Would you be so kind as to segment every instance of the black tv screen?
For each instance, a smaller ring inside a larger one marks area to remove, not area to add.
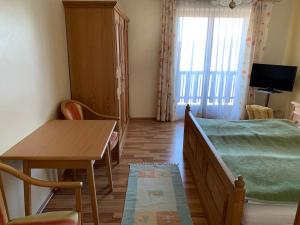
[[[275,89],[285,91],[292,91],[294,86],[295,78],[297,71],[297,67],[295,66],[270,65],[265,64],[253,64],[252,72],[251,75],[250,86],[254,87],[265,88],[271,90]]]

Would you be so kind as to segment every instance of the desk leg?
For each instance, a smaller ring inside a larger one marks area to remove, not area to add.
[[[91,203],[93,212],[94,224],[94,225],[98,225],[100,224],[99,221],[98,208],[96,192],[95,178],[94,173],[93,163],[90,161],[87,166],[87,173],[89,189],[91,197]]]
[[[112,192],[113,190],[113,185],[112,176],[111,161],[111,151],[109,146],[107,146],[105,153],[105,157],[107,172],[108,180],[111,190]]]
[[[25,215],[27,216],[31,215],[32,212],[31,207],[31,185],[28,183],[24,182],[24,193],[25,211]],[[25,160],[24,162],[23,160],[23,173],[29,176],[31,176],[31,173],[30,162]]]

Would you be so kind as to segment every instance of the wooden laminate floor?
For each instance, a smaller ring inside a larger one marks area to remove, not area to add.
[[[114,162],[113,172],[114,192],[109,192],[106,174],[104,164],[100,161],[95,164],[95,170],[97,194],[100,220],[101,225],[119,225],[121,222],[127,186],[127,182],[129,170],[128,163],[155,162],[165,162],[178,163],[181,172],[194,225],[206,225],[205,215],[201,206],[197,191],[192,179],[191,173],[188,166],[184,163],[182,153],[183,131],[183,123],[179,122],[173,123],[162,123],[154,121],[135,121],[130,122],[124,147],[121,163],[116,166]],[[54,196],[44,211],[67,210],[71,209],[74,205],[74,196],[71,190],[60,190]],[[76,176],[76,180],[84,181],[84,186],[82,195],[83,211],[83,220],[84,224],[93,224],[92,209],[90,203],[90,197],[88,192],[86,175],[84,171],[77,171]],[[66,171],[65,180],[71,180],[73,177],[72,171]]]

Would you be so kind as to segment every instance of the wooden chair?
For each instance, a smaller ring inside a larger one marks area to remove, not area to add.
[[[119,117],[100,114],[96,112],[92,109],[86,105],[80,102],[73,100],[67,100],[61,103],[61,110],[64,116],[67,120],[82,120],[86,119],[91,120],[118,120],[119,122]],[[117,157],[116,156],[117,164],[119,164],[120,160],[119,140],[118,136],[119,136],[117,131],[114,131],[111,136],[109,144],[110,146],[111,151],[115,150]]]
[[[274,117],[273,114],[273,110],[270,108],[258,105],[246,105],[246,110],[248,115],[248,119],[250,120],[261,119],[272,119]]]
[[[76,202],[76,211],[62,211],[45,213],[38,215],[24,217],[10,220],[8,213],[6,199],[4,193],[3,185],[2,180],[0,175],[0,183],[1,187],[0,196],[0,225],[40,225],[44,224],[61,225],[81,225],[81,194],[82,182],[56,182],[39,180],[28,176],[24,174],[12,167],[2,163],[0,163],[0,170],[16,177],[24,182],[37,186],[51,188],[69,188],[75,190]]]

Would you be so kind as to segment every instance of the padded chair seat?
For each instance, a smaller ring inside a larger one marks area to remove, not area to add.
[[[77,212],[69,211],[59,211],[57,212],[53,212],[45,213],[38,215],[29,216],[15,219],[6,224],[8,225],[79,225],[80,223],[79,215]]]
[[[113,150],[116,146],[118,142],[118,132],[113,132],[110,139],[110,149]]]

